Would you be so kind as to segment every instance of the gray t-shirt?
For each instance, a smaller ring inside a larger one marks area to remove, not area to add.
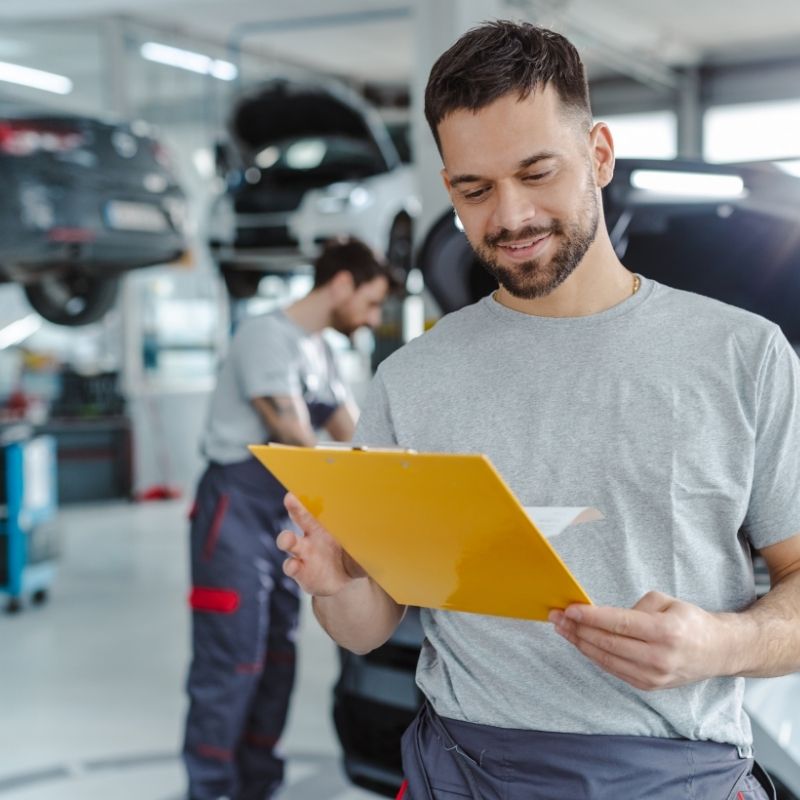
[[[310,334],[294,322],[281,309],[266,314],[246,319],[240,325],[233,338],[211,399],[208,421],[202,447],[207,460],[223,464],[239,462],[250,457],[247,445],[262,443],[271,439],[266,423],[250,401],[255,397],[300,395],[308,406],[313,426],[320,427],[347,396],[339,375],[332,350],[321,334]]]
[[[642,279],[641,291],[609,310],[582,318],[542,318],[514,312],[490,297],[441,319],[431,331],[388,358],[377,372],[356,433],[359,443],[434,451],[487,453],[524,506],[595,506],[606,518],[567,529],[552,543],[596,604],[630,607],[648,590],[658,590],[713,611],[740,611],[755,600],[749,544],[761,549],[800,532],[800,364],[777,326],[740,309]],[[750,722],[742,708],[743,678],[717,678],[670,690],[642,692],[600,670],[554,632],[550,624],[423,609],[424,643],[417,673],[418,684],[442,716],[497,726],[562,732],[678,737],[731,743],[746,748],[751,742]]]

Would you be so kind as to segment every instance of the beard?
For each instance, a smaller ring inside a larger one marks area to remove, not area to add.
[[[363,324],[355,324],[352,318],[344,311],[338,309],[334,309],[331,313],[331,319],[330,326],[337,332],[350,338]]]
[[[599,220],[599,206],[595,186],[591,185],[587,187],[584,204],[577,221],[567,224],[555,218],[548,227],[526,226],[515,231],[504,230],[486,237],[481,245],[472,245],[473,250],[484,268],[515,298],[529,300],[547,296],[564,282],[578,266],[595,239]],[[546,235],[551,235],[561,240],[557,250],[549,259],[537,258],[511,266],[502,265],[496,256],[497,245],[518,241],[539,238]]]
[[[359,326],[355,326],[348,320],[341,318],[337,319],[333,318],[331,327],[337,332],[349,338],[351,338]]]

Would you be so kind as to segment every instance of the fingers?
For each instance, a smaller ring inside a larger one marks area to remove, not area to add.
[[[284,499],[284,505],[292,521],[304,532],[316,522],[314,518],[302,504],[296,496],[288,492]]]
[[[632,607],[636,610],[651,613],[658,613],[666,610],[675,602],[675,598],[658,591],[649,591]]]
[[[660,634],[660,621],[657,615],[662,610],[661,603],[657,604],[651,599],[644,607],[624,608],[577,605],[568,606],[563,613],[564,618],[578,625],[600,629],[618,636],[648,641]]]
[[[606,671],[631,683],[640,675],[642,667],[653,655],[651,644],[635,639],[622,636],[600,629],[578,624],[561,614],[555,622],[556,631],[585,655]]]
[[[276,544],[279,549],[287,553],[291,554],[296,547],[299,541],[299,537],[291,530],[282,530],[276,539]]]
[[[616,655],[593,645],[586,641],[576,641],[576,646],[583,654],[601,669],[640,690],[651,690],[659,687],[659,683],[641,664]]]
[[[282,567],[284,574],[293,579],[297,578],[302,566],[300,559],[291,557],[284,560]]]
[[[667,594],[652,591],[642,597],[632,609],[578,605],[569,606],[564,611],[554,610],[548,616],[558,634],[571,643],[584,655],[602,669],[639,689],[648,690],[663,688],[688,682],[696,671],[692,661],[692,642],[683,635],[682,611],[689,607]]]

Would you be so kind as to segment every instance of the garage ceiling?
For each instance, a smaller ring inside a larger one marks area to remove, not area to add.
[[[245,31],[244,46],[312,67],[363,80],[404,82],[410,80],[414,62],[412,0],[253,0],[34,0],[1,0],[0,19],[7,23],[45,23],[61,20],[120,14],[226,46],[236,34]],[[650,65],[682,66],[706,61],[800,54],[800,6],[797,0],[676,0],[664,4],[637,0],[505,0],[509,16],[530,18],[572,34],[587,54],[590,74],[596,77],[613,66],[617,72],[626,70],[618,55]],[[0,60],[12,58],[15,51],[14,26],[6,24],[0,34]],[[35,53],[22,54],[23,63],[34,67]]]

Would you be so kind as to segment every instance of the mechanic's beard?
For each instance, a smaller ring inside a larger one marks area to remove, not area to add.
[[[338,332],[350,338],[360,326],[354,325],[352,319],[345,313],[335,308],[331,314],[331,327]]]
[[[586,224],[582,225],[579,221],[566,226],[556,218],[549,227],[527,226],[513,232],[505,231],[486,237],[483,244],[473,248],[478,259],[486,270],[514,297],[528,300],[547,296],[565,281],[579,265],[595,238],[599,221],[599,207],[594,187],[589,187],[585,209]],[[511,266],[502,265],[494,255],[495,249],[499,244],[540,237],[550,234],[561,239],[558,249],[549,259],[537,258]]]

